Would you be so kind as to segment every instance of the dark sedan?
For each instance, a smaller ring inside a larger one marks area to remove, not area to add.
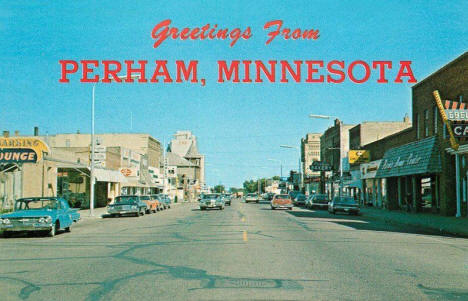
[[[350,214],[359,215],[360,213],[360,209],[359,205],[352,197],[344,196],[338,196],[333,198],[332,202],[329,203],[328,208],[329,213],[334,214],[338,212],[342,212]]]

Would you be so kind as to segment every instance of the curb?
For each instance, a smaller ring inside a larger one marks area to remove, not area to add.
[[[468,238],[468,232],[462,232],[454,230],[447,229],[430,226],[426,224],[422,224],[416,223],[410,221],[408,222],[398,221],[390,218],[377,216],[376,215],[368,214],[367,212],[366,216],[375,220],[380,220],[388,224],[395,225],[402,225],[410,227],[414,229],[423,230],[425,230],[429,232],[434,232],[441,235],[446,236],[454,236],[464,238]]]

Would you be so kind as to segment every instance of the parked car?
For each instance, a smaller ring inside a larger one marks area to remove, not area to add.
[[[272,211],[279,208],[282,208],[291,210],[293,209],[293,205],[291,197],[287,194],[278,194],[274,196],[270,203]]]
[[[209,208],[217,208],[223,211],[225,204],[223,197],[219,194],[215,193],[210,193],[212,194],[203,194],[201,197],[199,202],[200,210],[205,210]]]
[[[337,196],[333,198],[332,202],[329,203],[328,208],[329,213],[335,214],[337,212],[343,212],[356,215],[360,214],[360,210],[359,205],[352,197],[346,196]]]
[[[134,195],[126,195],[124,196],[119,196],[115,198],[114,202],[108,205],[107,210],[110,215],[114,217],[130,214],[134,215],[138,217],[144,215],[147,209],[147,204],[141,200],[140,196]]]
[[[80,219],[80,215],[76,209],[71,209],[67,201],[63,198],[49,197],[38,197],[36,198],[26,198],[18,199],[15,203],[14,212],[6,214],[0,215],[0,228],[3,232],[3,237],[10,237],[13,233],[22,232],[35,232],[40,231],[48,234],[48,236],[55,236],[58,231],[63,230],[70,233],[72,224]]]
[[[306,203],[306,207],[313,209],[313,208],[326,209],[328,208],[328,204],[330,201],[330,200],[327,194],[313,194],[307,199]]]
[[[230,194],[224,194],[222,195],[224,199],[225,205],[227,205],[231,206],[232,195]]]
[[[165,209],[165,207],[162,200],[163,196],[159,194],[153,194],[155,195],[151,195],[151,197],[156,203],[157,201],[157,211],[160,211]]]
[[[160,194],[161,196],[161,200],[163,204],[165,210],[166,209],[171,208],[171,202],[172,202],[170,198],[167,194]]]
[[[159,201],[156,199],[148,195],[145,195],[140,197],[141,200],[146,203],[147,206],[146,211],[147,214],[151,214],[152,212],[156,213],[158,209],[158,207]]]
[[[257,194],[255,193],[248,193],[245,197],[245,203],[254,202],[259,203],[259,198]]]
[[[295,197],[293,202],[295,206],[304,206],[306,202],[305,203],[306,199],[306,196],[303,194],[301,193],[296,194],[296,197]]]

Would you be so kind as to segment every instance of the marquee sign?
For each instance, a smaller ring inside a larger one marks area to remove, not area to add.
[[[438,90],[433,91],[433,93],[436,102],[436,104],[439,110],[439,112],[443,121],[446,126],[448,134],[449,134],[449,138],[452,149],[457,150],[458,150],[459,146],[459,145],[455,139],[453,131],[444,107]]]
[[[0,138],[0,163],[35,163],[41,161],[43,157],[43,153],[50,153],[48,146],[44,142],[37,138],[20,138],[16,137],[14,138]]]

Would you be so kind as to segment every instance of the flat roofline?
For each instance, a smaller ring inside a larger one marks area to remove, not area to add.
[[[417,87],[429,79],[444,71],[453,65],[464,59],[468,56],[468,51],[466,51],[466,52],[455,58],[455,59],[444,65],[440,68],[435,71],[411,87],[412,89]]]

